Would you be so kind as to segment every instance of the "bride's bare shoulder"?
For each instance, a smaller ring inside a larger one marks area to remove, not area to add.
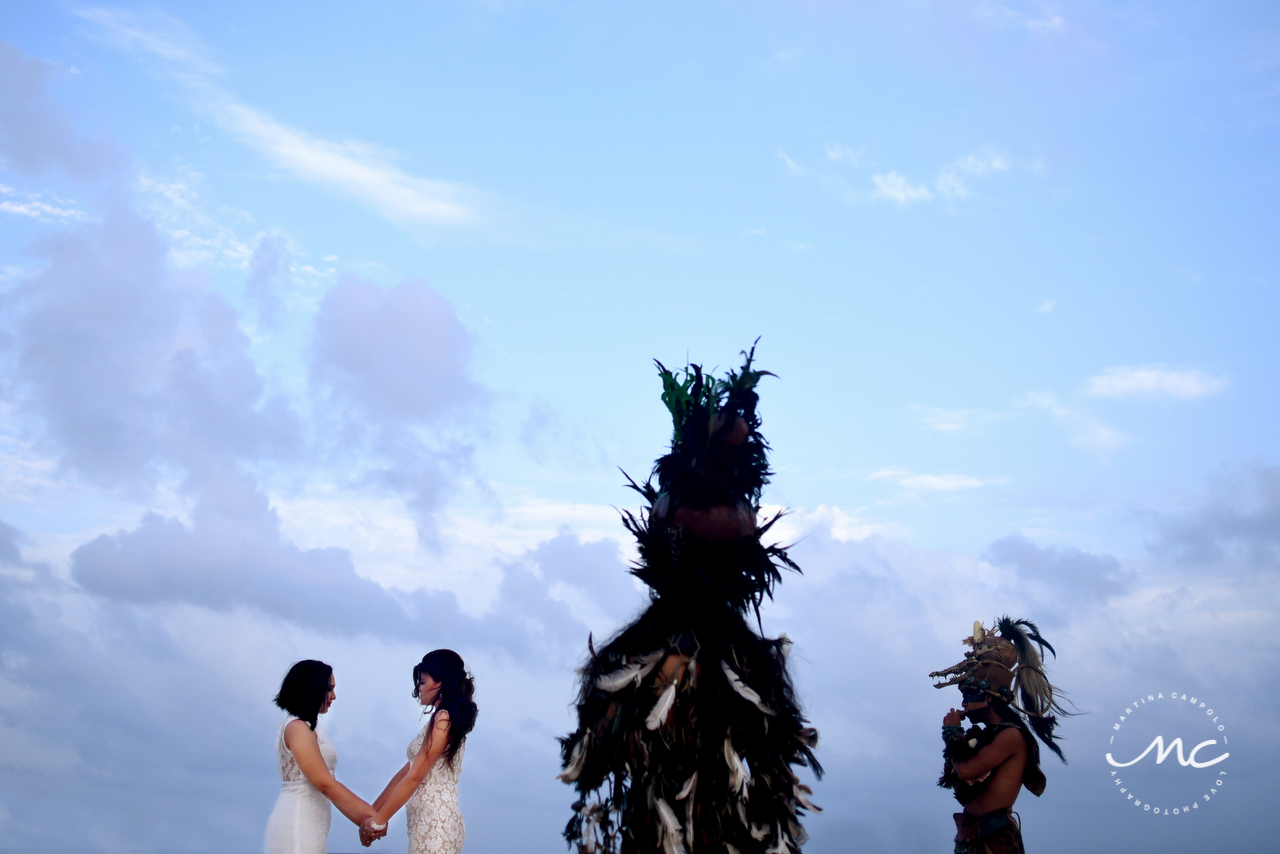
[[[284,729],[284,741],[290,749],[301,740],[312,742],[317,742],[317,736],[308,723],[300,719],[294,718],[286,723]]]

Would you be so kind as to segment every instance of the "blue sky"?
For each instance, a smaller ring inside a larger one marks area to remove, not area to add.
[[[728,367],[759,336],[763,414],[777,474],[764,499],[792,510],[785,529],[807,574],[785,580],[764,627],[796,638],[802,695],[825,740],[811,850],[932,850],[949,840],[949,802],[935,789],[937,720],[953,700],[932,692],[923,674],[953,662],[973,620],[1007,612],[1038,619],[1063,656],[1054,675],[1088,714],[1067,722],[1069,767],[1050,766],[1047,796],[1021,807],[1037,850],[1129,843],[1262,849],[1261,796],[1275,785],[1274,711],[1280,522],[1276,323],[1280,12],[1262,3],[529,3],[0,5],[0,604],[0,846],[255,850],[274,794],[272,683],[300,656],[332,659],[341,685],[331,722],[345,781],[373,795],[415,728],[400,681],[429,646],[455,646],[478,674],[482,715],[462,782],[471,851],[558,851],[569,791],[549,784],[586,633],[608,634],[644,602],[622,569],[631,552],[614,508],[633,504],[617,469],[644,475],[669,435],[651,359]],[[1112,709],[1170,681],[1221,699],[1242,739],[1229,787],[1211,810],[1154,827],[1115,803],[1102,759]],[[330,849],[356,844],[339,819]]]

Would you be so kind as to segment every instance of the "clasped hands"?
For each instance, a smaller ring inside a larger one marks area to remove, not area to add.
[[[360,825],[359,831],[361,844],[365,847],[369,847],[374,841],[383,837],[387,834],[387,825],[383,824],[379,830],[375,828],[374,816],[370,815]]]

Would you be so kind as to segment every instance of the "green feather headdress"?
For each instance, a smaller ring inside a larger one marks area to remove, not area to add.
[[[770,476],[767,441],[760,433],[756,388],[761,378],[775,374],[754,368],[754,343],[740,367],[717,379],[695,363],[675,372],[655,360],[663,386],[662,400],[671,415],[673,432],[669,452],[656,461],[650,477],[640,484],[628,477],[629,485],[648,501],[647,513],[623,512],[624,523],[637,539],[640,558],[630,571],[661,596],[707,602],[721,602],[735,609],[760,605],[780,578],[780,568],[799,569],[780,545],[763,545],[760,539],[780,517],[776,516],[753,528],[753,533],[733,542],[709,543],[688,536],[672,523],[680,507],[695,510],[729,506],[740,507],[754,520],[759,510],[761,493]]]

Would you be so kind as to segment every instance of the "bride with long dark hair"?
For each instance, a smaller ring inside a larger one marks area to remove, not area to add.
[[[427,654],[413,669],[413,696],[429,717],[425,725],[408,746],[408,761],[396,774],[373,804],[375,813],[361,825],[361,842],[367,846],[385,834],[388,819],[407,804],[409,854],[459,854],[465,840],[465,827],[457,800],[457,785],[464,753],[466,736],[472,730],[478,710],[473,700],[474,682],[459,655],[452,650],[438,649]]]

